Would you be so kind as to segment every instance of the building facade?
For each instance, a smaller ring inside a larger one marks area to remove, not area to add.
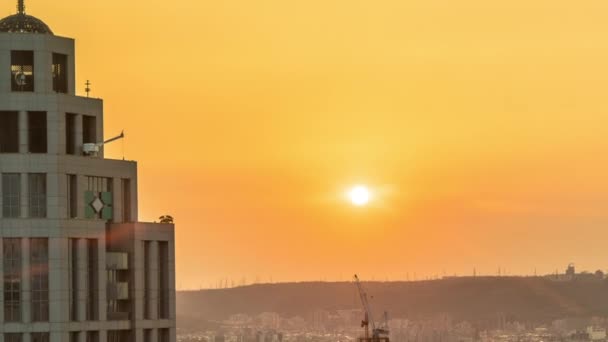
[[[174,228],[172,223],[162,224],[138,222],[137,163],[130,161],[105,159],[103,148],[103,105],[102,100],[76,96],[74,40],[56,36],[44,22],[25,13],[25,5],[19,0],[16,14],[0,20],[0,253],[0,342],[175,342],[175,283]]]

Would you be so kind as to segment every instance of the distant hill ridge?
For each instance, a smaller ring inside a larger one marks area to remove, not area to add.
[[[424,318],[446,313],[457,320],[482,321],[501,313],[511,320],[544,322],[566,317],[608,316],[608,280],[588,280],[554,281],[544,277],[461,277],[427,281],[397,282],[365,282],[364,286],[372,297],[371,302],[378,314],[386,309],[394,317]],[[208,320],[224,320],[233,314],[242,313],[254,315],[264,312],[276,312],[286,317],[305,316],[317,310],[353,309],[360,307],[355,285],[350,282],[304,282],[296,283],[262,284],[226,289],[177,292],[177,314]]]

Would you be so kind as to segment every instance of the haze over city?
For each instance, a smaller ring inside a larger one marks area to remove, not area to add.
[[[267,282],[349,279],[355,271],[368,279],[413,279],[448,274],[497,274],[499,268],[508,274],[552,273],[573,261],[587,270],[606,269],[608,182],[608,108],[605,92],[608,77],[607,2],[596,0],[582,2],[513,0],[508,2],[411,0],[351,1],[125,1],[28,0],[28,13],[41,14],[57,35],[77,38],[77,93],[83,96],[86,79],[92,82],[92,97],[104,98],[106,138],[125,130],[126,139],[107,148],[107,157],[139,160],[140,218],[151,222],[168,213],[176,220],[177,289],[212,287],[221,279]],[[369,190],[369,202],[355,205],[347,193],[359,184]],[[0,3],[0,15],[15,13],[14,0]]]

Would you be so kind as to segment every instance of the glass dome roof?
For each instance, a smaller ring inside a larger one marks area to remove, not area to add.
[[[0,19],[0,32],[17,33],[30,33],[53,34],[50,28],[41,20],[35,17],[26,14],[24,0],[18,0],[17,9],[19,13]]]

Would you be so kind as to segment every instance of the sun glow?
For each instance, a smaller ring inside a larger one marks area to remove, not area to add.
[[[357,185],[352,188],[348,193],[348,197],[352,204],[356,206],[364,206],[368,204],[371,198],[370,190],[365,186],[361,185]]]

